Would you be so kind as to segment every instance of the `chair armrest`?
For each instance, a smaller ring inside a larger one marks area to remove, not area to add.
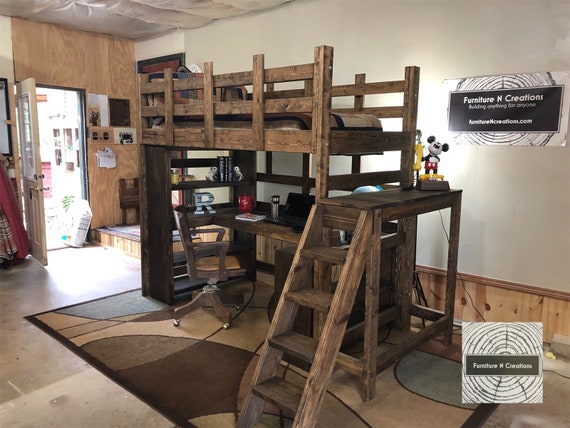
[[[210,249],[215,251],[216,256],[221,257],[219,258],[225,257],[228,251],[230,242],[226,241],[216,241],[214,242],[208,242],[192,243],[193,247],[197,250],[205,250]]]
[[[206,252],[210,250],[214,252],[218,259],[218,278],[223,281],[227,280],[226,258],[230,243],[227,241],[217,241],[215,242],[208,242],[193,244],[196,253],[202,252]]]
[[[215,233],[217,234],[216,238],[216,242],[222,241],[223,238],[225,234],[225,229],[223,228],[210,228],[208,229],[191,229],[190,232],[193,235],[207,234],[211,234]]]

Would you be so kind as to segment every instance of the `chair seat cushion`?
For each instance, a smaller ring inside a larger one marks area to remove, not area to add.
[[[219,257],[206,257],[208,258],[196,259],[196,269],[204,271],[217,271],[219,268]],[[226,256],[225,265],[227,270],[240,269],[241,265],[240,260],[235,256]]]

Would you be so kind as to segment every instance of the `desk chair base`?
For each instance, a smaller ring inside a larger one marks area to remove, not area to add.
[[[206,285],[202,290],[193,292],[192,301],[174,310],[175,319],[173,321],[174,326],[179,326],[181,317],[200,307],[213,307],[217,315],[224,321],[223,328],[227,329],[231,326],[232,316],[231,312],[225,306],[234,306],[238,311],[244,303],[244,295],[232,295],[226,294],[215,285]]]

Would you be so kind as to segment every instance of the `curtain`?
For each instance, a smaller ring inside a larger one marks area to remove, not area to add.
[[[4,162],[0,158],[0,257],[0,261],[3,266],[15,265],[24,260],[29,253],[30,247],[30,241],[24,226],[22,216],[19,209],[14,191],[10,182]]]

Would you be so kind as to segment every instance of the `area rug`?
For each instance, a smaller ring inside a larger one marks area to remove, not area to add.
[[[269,327],[267,306],[273,288],[262,283],[255,286],[248,282],[233,284],[230,292],[246,294],[246,304],[237,314],[230,329],[222,329],[222,322],[210,308],[201,308],[183,317],[178,327],[173,326],[173,308],[143,296],[139,290],[25,317],[29,321],[60,342],[111,379],[144,401],[180,427],[233,427],[257,361],[257,353]],[[318,427],[445,427],[476,426],[486,412],[461,405],[460,399],[461,377],[460,348],[457,344],[447,347],[431,341],[420,349],[413,351],[398,364],[378,374],[376,398],[368,403],[361,402],[356,378],[340,370],[334,371],[318,420]],[[291,421],[284,418],[276,408],[267,405],[260,427],[290,427]],[[307,373],[292,365],[283,365],[280,375],[301,385]],[[382,347],[390,346],[395,336],[391,332],[383,337]]]

